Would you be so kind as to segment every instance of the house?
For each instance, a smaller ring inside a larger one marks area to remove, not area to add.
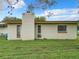
[[[22,22],[21,20],[15,21],[16,20],[13,21],[9,20],[8,22],[0,23],[0,33],[8,34],[7,35],[7,39],[10,40],[27,40],[42,39],[76,39],[77,37],[77,21],[50,21],[36,22],[34,21],[35,17],[33,14],[26,12],[28,13],[24,13],[23,16]]]

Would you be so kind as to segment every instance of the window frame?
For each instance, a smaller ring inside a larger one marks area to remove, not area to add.
[[[37,34],[38,32],[37,37],[39,38],[43,37],[41,35],[41,25],[39,23],[37,26]]]
[[[38,25],[38,33],[41,33],[41,25]]]
[[[77,26],[77,31],[79,31],[79,26]]]
[[[17,25],[17,38],[21,38],[21,25]]]
[[[57,29],[58,27],[58,33],[67,33],[67,25],[58,25]],[[61,29],[61,27],[62,27],[62,28]]]

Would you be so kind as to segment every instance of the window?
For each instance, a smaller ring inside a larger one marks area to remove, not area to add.
[[[38,33],[41,33],[41,25],[38,25]]]
[[[37,37],[40,38],[41,38],[41,25],[38,25],[38,33]]]
[[[58,25],[58,32],[61,33],[66,32],[67,28],[66,30],[66,25]]]
[[[20,38],[21,34],[20,36],[20,29],[21,25],[17,25],[17,38]]]
[[[41,34],[38,34],[38,38],[41,38]]]
[[[79,31],[79,26],[77,26],[77,31]]]
[[[8,26],[4,24],[0,24],[0,28],[4,28]]]

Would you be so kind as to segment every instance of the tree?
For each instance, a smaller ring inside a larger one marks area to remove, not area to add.
[[[54,0],[31,0],[31,2],[29,2],[28,6],[26,3],[27,7],[28,8],[24,7],[28,10],[27,11],[33,12],[31,13],[35,13],[33,11],[38,8],[43,9],[41,10],[45,10],[50,7],[54,5],[55,3],[56,5],[56,1]],[[8,12],[11,16],[12,15],[12,11],[16,8],[13,6],[19,4],[20,1],[24,1],[22,0],[7,0],[8,4],[9,4],[8,8],[12,9]],[[27,1],[28,1],[29,0],[27,0]]]
[[[45,22],[46,20],[47,19],[43,16],[39,16],[41,17],[36,17],[35,20],[35,22]]]
[[[45,21],[47,19],[43,16],[41,16],[40,19],[41,20]]]
[[[12,17],[6,17],[1,21],[4,22],[15,21],[21,21],[21,19],[20,18]]]
[[[33,13],[33,10],[39,8],[43,10],[45,10],[52,6],[56,4],[56,1],[54,0],[35,0],[36,3],[30,3],[28,6],[27,10]]]

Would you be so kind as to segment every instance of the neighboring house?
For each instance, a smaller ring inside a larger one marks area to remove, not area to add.
[[[20,20],[15,21],[14,19],[14,21],[10,20],[6,22],[0,24],[0,33],[5,33],[6,35],[6,32],[8,37],[6,38],[9,40],[27,40],[42,39],[76,39],[77,37],[77,21],[50,21],[36,22],[34,20],[35,18],[33,14],[29,13],[25,13],[24,12],[22,21]]]

